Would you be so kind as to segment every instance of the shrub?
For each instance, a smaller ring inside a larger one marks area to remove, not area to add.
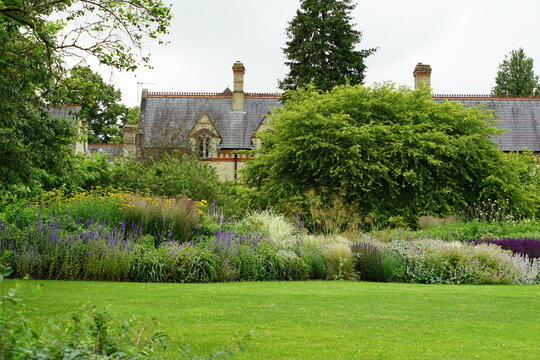
[[[445,224],[454,224],[458,222],[458,219],[454,216],[448,216],[444,218],[437,217],[433,216],[421,216],[418,220],[418,228],[423,229],[427,229],[432,228],[439,227]]]
[[[358,242],[350,246],[353,254],[354,269],[361,280],[370,281],[385,281],[383,274],[381,260],[382,262],[382,253],[379,247],[367,242]]]
[[[282,205],[293,202],[304,209],[306,192],[312,189],[329,201],[337,195],[345,192],[344,203],[355,209],[354,213],[367,223],[368,217],[375,225],[398,224],[403,222],[414,227],[419,216],[429,213],[443,216],[458,213],[463,207],[489,199],[508,200],[508,211],[517,217],[528,217],[537,215],[540,208],[540,172],[536,171],[535,159],[530,154],[507,156],[492,142],[492,136],[502,132],[495,127],[492,113],[481,107],[467,107],[453,101],[435,102],[429,90],[413,90],[388,83],[371,87],[342,85],[324,93],[310,87],[292,92],[282,108],[272,114],[270,122],[272,130],[261,133],[263,146],[254,160],[247,163],[244,180],[251,185],[256,186],[269,195],[275,204]]]
[[[327,279],[338,280],[353,280],[355,277],[353,269],[353,263],[351,250],[349,246],[345,244],[335,243],[333,244],[329,244],[322,252],[323,257],[324,257],[327,270]]]
[[[204,200],[221,202],[223,195],[223,185],[219,180],[215,170],[207,164],[185,155],[167,154],[159,159],[149,159],[144,162],[128,159],[120,159],[115,161],[113,169],[113,186],[132,192],[139,192],[168,197],[180,197],[185,196],[197,200]]]
[[[297,256],[294,252],[285,250],[281,250],[276,253],[277,257],[281,259],[282,271],[280,276],[280,280],[298,281],[303,280],[307,280],[309,277],[309,273],[310,269],[308,264],[302,259]]]
[[[381,270],[384,281],[391,282],[396,282],[405,281],[406,271],[406,264],[399,257],[392,255],[394,254],[384,252],[381,257]]]
[[[211,282],[219,280],[218,276],[220,272],[220,265],[217,256],[207,249],[195,245],[190,242],[181,243],[175,242],[168,242],[161,245],[160,249],[167,254],[170,260],[167,271],[169,275],[169,280],[173,282],[188,283],[202,283]]]

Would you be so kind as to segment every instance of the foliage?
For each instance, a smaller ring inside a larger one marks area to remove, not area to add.
[[[165,199],[145,197],[132,195],[124,198],[123,210],[123,217],[127,224],[133,224],[141,229],[144,235],[151,235],[155,238],[156,245],[162,242],[171,241],[186,242],[192,239],[199,221],[201,211],[197,206],[204,206],[204,203],[197,203],[189,199]]]
[[[489,199],[508,200],[508,209],[515,217],[532,216],[539,212],[539,175],[531,156],[507,156],[498,149],[490,137],[501,132],[494,127],[492,114],[481,108],[465,108],[462,104],[454,102],[435,103],[425,89],[418,91],[386,84],[374,87],[350,86],[339,86],[322,95],[313,89],[300,90],[293,94],[282,109],[278,110],[271,118],[272,131],[263,132],[261,136],[264,145],[256,158],[248,163],[245,173],[246,181],[270,196],[274,203],[283,206],[292,202],[306,212],[310,205],[305,195],[311,189],[328,203],[339,194],[344,194],[344,203],[349,205],[360,220],[366,224],[404,226],[414,226],[421,215],[447,216],[457,213],[468,206]]]
[[[320,253],[316,252],[307,252],[301,257],[304,261],[309,267],[309,279],[318,280],[325,280],[327,277],[327,272],[325,263],[324,258]]]
[[[334,280],[351,280],[355,279],[355,274],[353,270],[353,260],[350,247],[345,244],[336,243],[332,244],[329,244],[322,252],[325,262],[327,271],[327,279]]]
[[[195,245],[190,242],[180,243],[172,241],[161,245],[162,250],[170,257],[170,264],[168,264],[168,270],[170,281],[182,283],[203,283],[217,281],[219,272],[219,264],[217,256],[207,249]]]
[[[313,234],[323,234],[327,235],[334,234],[346,234],[361,232],[362,222],[367,219],[360,219],[356,212],[355,207],[350,205],[345,202],[346,194],[344,191],[336,194],[316,193],[313,189],[309,189],[304,195],[303,207],[293,201],[284,203],[285,211],[291,215],[295,214],[297,225]]]
[[[243,223],[253,228],[261,229],[263,233],[267,234],[272,242],[279,248],[286,249],[293,249],[298,246],[299,236],[299,229],[284,216],[269,210],[254,212],[251,213],[243,219]]]
[[[321,90],[329,90],[338,85],[349,83],[354,85],[363,83],[366,67],[363,60],[373,53],[376,49],[356,50],[356,45],[360,43],[362,32],[355,30],[350,13],[355,7],[350,0],[332,0],[328,1],[308,0],[301,0],[300,8],[289,24],[287,30],[287,36],[288,40],[283,50],[287,60],[285,64],[289,67],[289,72],[283,80],[279,82],[279,87],[284,90],[293,90],[311,84]]]
[[[82,59],[90,55],[97,58],[101,63],[120,69],[135,70],[139,62],[148,62],[148,56],[141,56],[140,51],[144,37],[154,39],[167,32],[171,17],[170,9],[159,0],[125,1],[113,1],[65,0],[53,1],[39,0],[28,4],[18,1],[0,5],[0,14],[3,22],[16,30],[16,34],[19,38],[32,41],[34,49],[21,48],[22,52],[32,53],[38,50],[45,54],[44,60],[47,65],[54,66],[54,56],[77,56]],[[60,17],[63,21],[53,20]]]
[[[93,71],[90,67],[78,65],[70,70],[70,75],[61,81],[51,96],[54,100],[55,104],[77,104],[81,106],[78,116],[88,122],[89,131],[88,138],[88,143],[99,143],[118,142],[122,140],[122,135],[121,128],[127,121],[128,107],[119,103],[121,100],[121,92],[112,85],[105,83],[101,75]]]
[[[499,66],[499,70],[495,79],[496,85],[491,92],[496,95],[508,95],[512,96],[523,95],[540,95],[540,89],[539,76],[534,74],[534,59],[526,57],[523,49],[519,48],[518,50],[514,50],[508,55],[506,55],[503,61]]]
[[[385,279],[383,275],[382,260],[382,251],[376,246],[367,242],[359,242],[352,245],[351,248],[353,255],[354,268],[360,279],[366,281],[384,281]]]
[[[129,276],[131,281],[140,282],[166,282],[170,279],[167,276],[168,268],[167,263],[170,262],[166,253],[160,248],[154,248],[154,239],[149,239],[151,243],[146,246],[144,245],[136,245],[134,249],[133,258],[130,270],[130,274]]]
[[[421,216],[418,220],[418,228],[421,229],[426,229],[439,227],[445,224],[454,224],[458,222],[458,218],[455,216],[451,215],[444,218],[442,218],[431,216]]]
[[[0,233],[0,251],[9,250],[13,252],[12,259],[15,275],[19,277],[29,276],[37,279],[92,280],[127,281],[131,265],[132,247],[139,235],[137,231],[127,234],[125,221],[109,230],[105,223],[97,223],[89,221],[83,223],[79,220],[62,219],[57,216],[51,216],[47,218],[38,218],[35,223],[22,230],[7,226],[3,223]]]
[[[66,120],[51,117],[47,109],[55,102],[46,101],[54,83],[64,75],[64,60],[66,56],[76,54],[83,58],[89,55],[96,57],[101,63],[121,69],[134,70],[140,61],[149,61],[147,56],[139,56],[143,37],[155,38],[166,32],[171,17],[169,8],[164,6],[161,0],[119,1],[60,0],[56,1],[39,0],[31,1],[14,0],[0,3],[0,86],[0,95],[3,100],[0,107],[0,191],[7,191],[18,196],[31,196],[41,189],[51,189],[61,185],[59,178],[65,177],[69,157],[73,150],[73,143],[76,131],[74,125]]]
[[[496,245],[484,244],[476,245],[456,242],[451,243],[432,240],[430,241],[395,241],[384,245],[383,251],[391,254],[405,265],[406,272],[400,281],[426,283],[447,283],[458,284],[465,283],[488,284],[536,283],[540,280],[540,262],[536,260],[531,260],[520,255],[512,255],[510,251],[502,249]]]
[[[409,237],[420,238],[440,239],[447,241],[474,241],[484,239],[495,239],[507,237],[519,238],[528,237],[535,238],[540,240],[540,223],[536,220],[493,222],[489,223],[484,221],[474,220],[474,221],[455,223],[457,224],[446,224],[436,228],[403,233],[399,235],[394,234],[393,238],[401,239],[405,239]],[[373,237],[380,238],[381,233],[374,232]]]
[[[222,199],[224,185],[219,180],[215,171],[206,164],[187,156],[166,155],[159,159],[150,159],[147,163],[129,159],[120,159],[114,164],[112,177],[114,186],[132,192],[148,193],[160,196],[172,197],[185,196],[197,200],[217,201]]]

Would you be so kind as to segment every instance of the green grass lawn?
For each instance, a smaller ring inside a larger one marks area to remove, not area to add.
[[[43,284],[43,291],[27,302],[35,308],[32,316],[40,321],[53,317],[66,317],[79,311],[86,302],[101,306],[110,305],[110,309],[123,317],[134,315],[143,320],[155,317],[159,320],[159,328],[166,331],[174,342],[191,345],[194,353],[205,354],[228,347],[235,335],[255,330],[258,336],[249,343],[242,359],[484,359],[540,359],[540,286],[473,286],[390,284],[354,282],[260,282],[205,284],[159,284],[43,281],[22,281],[23,288]]]

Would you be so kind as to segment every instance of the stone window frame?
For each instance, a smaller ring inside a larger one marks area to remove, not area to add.
[[[216,136],[213,132],[207,129],[201,129],[194,134],[195,142],[195,152],[200,159],[211,159],[214,152],[212,148],[212,138],[215,138]]]

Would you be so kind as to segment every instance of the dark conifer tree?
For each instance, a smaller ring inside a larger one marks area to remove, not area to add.
[[[360,43],[362,32],[355,30],[350,13],[356,6],[349,0],[302,0],[301,5],[295,16],[289,23],[287,30],[288,41],[283,49],[287,59],[286,64],[289,68],[289,72],[283,80],[279,81],[279,87],[284,90],[295,89],[311,84],[322,90],[329,90],[335,86],[348,82],[353,85],[363,83],[366,67],[363,60],[377,49],[356,50],[356,45]]]

